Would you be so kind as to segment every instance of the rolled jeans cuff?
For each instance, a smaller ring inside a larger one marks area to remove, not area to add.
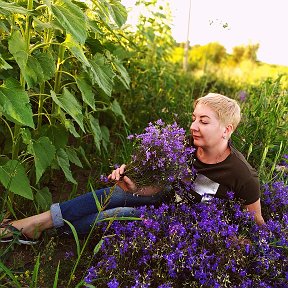
[[[64,222],[63,219],[62,214],[59,203],[55,203],[51,205],[50,210],[52,218],[53,224],[54,227],[56,228],[64,226]]]

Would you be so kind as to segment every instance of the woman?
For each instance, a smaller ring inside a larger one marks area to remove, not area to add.
[[[230,137],[237,127],[241,119],[240,108],[236,101],[219,94],[210,93],[196,100],[194,104],[194,110],[190,129],[192,138],[196,151],[194,166],[197,172],[193,191],[186,191],[181,200],[191,202],[209,201],[212,197],[225,198],[228,191],[233,191],[236,198],[243,200],[245,209],[254,214],[256,223],[260,225],[264,223],[261,212],[259,180],[256,172],[244,158],[242,154],[230,145]],[[156,187],[147,187],[139,189],[127,176],[122,176],[125,171],[125,164],[113,171],[108,177],[111,181],[115,181],[117,185],[112,188],[102,189],[82,195],[66,202],[53,204],[50,210],[40,214],[7,223],[2,223],[0,230],[2,234],[1,242],[13,241],[11,235],[14,231],[21,231],[23,239],[19,239],[21,243],[32,244],[36,242],[32,239],[37,239],[44,230],[54,227],[58,228],[66,225],[64,219],[72,223],[78,233],[88,233],[98,214],[98,219],[114,216],[139,216],[137,206],[156,204],[165,201],[165,192]],[[99,215],[95,201],[95,195],[105,208]]]

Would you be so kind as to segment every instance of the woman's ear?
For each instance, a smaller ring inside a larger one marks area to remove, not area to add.
[[[229,139],[231,136],[231,135],[233,132],[234,131],[233,126],[232,124],[228,124],[225,128],[223,135],[224,140],[225,139]]]

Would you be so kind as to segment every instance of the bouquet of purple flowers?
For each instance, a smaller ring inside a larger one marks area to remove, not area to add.
[[[155,122],[155,124],[149,123],[148,127],[146,127],[143,134],[129,135],[127,139],[134,140],[134,152],[132,153],[131,162],[126,166],[125,173],[138,187],[149,186],[161,186],[167,185],[185,178],[186,179],[193,178],[194,172],[191,165],[192,164],[194,148],[188,145],[188,141],[186,135],[185,130],[177,125],[177,123],[169,124],[166,125],[161,119]]]

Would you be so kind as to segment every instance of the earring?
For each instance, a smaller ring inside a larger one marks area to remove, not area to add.
[[[225,139],[226,139],[226,136],[223,135],[222,138]]]

